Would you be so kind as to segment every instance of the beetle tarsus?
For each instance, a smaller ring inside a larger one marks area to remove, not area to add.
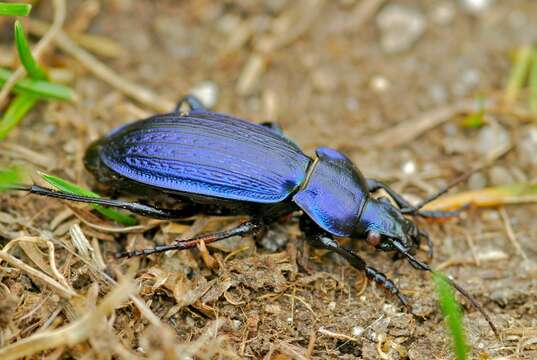
[[[66,200],[115,207],[127,210],[133,213],[158,219],[179,219],[192,216],[196,213],[194,208],[191,209],[187,208],[177,210],[171,209],[163,209],[140,203],[103,198],[98,198],[78,195],[49,189],[36,184],[29,186],[20,186],[12,189],[14,190],[25,191],[35,194]]]
[[[129,258],[139,256],[143,256],[175,250],[179,251],[196,247],[199,243],[203,242],[207,244],[228,238],[234,236],[243,236],[257,232],[263,227],[263,223],[259,220],[250,220],[240,224],[234,228],[228,230],[197,236],[193,238],[184,240],[179,240],[172,244],[166,245],[161,245],[150,248],[143,249],[118,253],[115,257],[120,258],[128,257]]]
[[[181,98],[179,102],[177,104],[174,110],[174,112],[181,113],[182,109],[185,104],[188,105],[190,111],[203,110],[207,110],[205,106],[203,104],[200,99],[199,99],[195,96],[190,94]]]
[[[370,266],[366,266],[365,271],[366,276],[372,281],[373,281],[379,286],[383,287],[388,292],[392,295],[397,297],[398,299],[404,307],[411,310],[411,306],[410,306],[408,301],[405,296],[401,293],[399,289],[392,280],[391,280],[383,273]]]

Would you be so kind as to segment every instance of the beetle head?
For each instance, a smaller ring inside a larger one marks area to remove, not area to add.
[[[397,207],[393,206],[390,202],[382,199],[369,199],[363,211],[360,221],[362,231],[366,236],[366,241],[371,245],[383,251],[387,251],[396,250],[400,252],[405,252],[414,253],[420,241],[420,237],[425,236],[412,221],[406,218]]]

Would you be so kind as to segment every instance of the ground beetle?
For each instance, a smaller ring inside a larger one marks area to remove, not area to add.
[[[163,209],[135,202],[78,196],[52,190],[36,185],[17,188],[32,193],[69,200],[118,207],[145,216],[162,219],[179,219],[202,213],[210,215],[251,215],[250,219],[234,228],[152,248],[121,253],[119,257],[129,257],[192,248],[202,241],[209,243],[239,235],[253,234],[286,215],[301,211],[300,227],[309,243],[313,246],[335,251],[369,278],[395,296],[407,307],[408,302],[393,282],[382,273],[366,264],[362,258],[350,249],[340,246],[334,237],[349,237],[353,239],[366,239],[367,243],[383,251],[393,250],[406,257],[414,268],[431,271],[431,267],[412,256],[423,238],[432,250],[429,236],[403,215],[415,215],[427,217],[451,217],[454,213],[422,211],[412,205],[382,182],[365,178],[347,157],[339,151],[324,147],[318,148],[313,159],[304,154],[299,147],[283,135],[281,129],[273,123],[255,124],[235,117],[206,110],[199,100],[192,96],[186,96],[172,113],[158,115],[120,127],[90,146],[84,158],[86,167],[101,182],[112,186],[118,190],[145,196],[156,191],[180,199],[183,206],[180,210]],[[370,193],[383,188],[398,206],[393,206],[389,199],[372,197]],[[453,285],[481,311],[495,330],[487,315],[469,295],[454,282]],[[188,104],[188,111],[181,110]]]

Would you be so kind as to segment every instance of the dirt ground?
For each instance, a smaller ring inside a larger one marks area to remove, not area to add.
[[[491,165],[456,188],[454,192],[515,183],[537,182],[537,119],[514,112],[487,111],[482,128],[463,128],[461,120],[475,98],[494,103],[503,93],[515,50],[537,39],[537,2],[533,0],[492,1],[390,1],[350,0],[328,1],[186,1],[114,0],[106,1],[68,1],[66,27],[106,38],[120,52],[108,56],[87,50],[117,74],[158,94],[163,101],[143,104],[102,79],[61,48],[49,53],[45,62],[65,79],[80,97],[77,103],[43,103],[30,113],[0,146],[0,165],[23,164],[36,181],[38,169],[95,189],[97,183],[81,164],[86,145],[117,126],[155,112],[193,90],[216,109],[257,122],[274,121],[311,156],[317,146],[329,146],[345,152],[368,177],[382,179],[413,201],[424,198],[467,170],[480,165],[499,150]],[[409,298],[420,317],[414,317],[335,254],[310,249],[302,239],[295,219],[274,225],[262,239],[232,239],[208,248],[128,260],[115,259],[116,251],[154,246],[237,223],[241,219],[200,217],[177,223],[140,218],[140,226],[126,228],[98,218],[89,208],[31,195],[7,193],[0,200],[0,244],[20,239],[8,252],[21,262],[76,292],[77,296],[66,295],[16,263],[0,262],[0,348],[75,323],[93,311],[127,274],[134,276],[136,298],[125,299],[81,341],[65,342],[32,356],[47,358],[108,358],[397,359],[453,359],[450,341],[439,310],[431,276],[359,242],[352,244],[370,264],[389,275]],[[417,220],[431,235],[436,249],[432,264],[455,278],[484,306],[503,336],[497,340],[482,315],[463,299],[465,327],[474,359],[526,359],[537,358],[537,235],[535,203],[494,208],[472,207],[453,222],[433,223]],[[12,54],[12,21],[2,21],[0,53]],[[50,1],[39,1],[30,18],[51,21],[54,12]],[[35,244],[53,244],[58,275],[54,273],[45,247]],[[417,124],[437,116],[443,119],[420,132]],[[425,250],[417,255],[426,260]]]

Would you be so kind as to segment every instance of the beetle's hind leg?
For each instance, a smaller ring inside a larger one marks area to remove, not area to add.
[[[23,186],[14,188],[14,190],[25,191],[34,194],[72,201],[115,207],[127,210],[133,213],[152,218],[168,220],[186,218],[194,215],[197,213],[197,209],[192,206],[177,210],[173,209],[167,209],[159,208],[140,203],[127,201],[103,198],[97,198],[77,195],[53,190],[35,184],[30,186]]]
[[[400,291],[393,281],[388,278],[385,274],[366,264],[366,262],[358,255],[351,250],[343,247],[336,242],[330,235],[319,228],[308,218],[303,216],[300,222],[300,227],[305,234],[307,240],[313,247],[326,249],[334,251],[347,260],[352,266],[361,271],[364,272],[368,279],[375,282],[379,286],[383,288],[389,293],[397,297],[400,302],[412,313],[412,310],[405,296]]]
[[[259,124],[269,129],[273,132],[277,134],[277,135],[284,136],[284,133],[282,128],[278,123],[274,122],[263,122]]]
[[[193,111],[200,110],[207,110],[207,109],[203,104],[200,99],[193,95],[189,94],[181,98],[177,104],[174,110],[176,112],[180,113],[184,105],[188,105],[189,109],[189,110]]]
[[[243,236],[257,232],[265,226],[262,220],[254,219],[253,220],[247,221],[240,224],[234,228],[228,230],[197,236],[193,238],[185,240],[179,240],[169,245],[162,245],[144,249],[118,253],[117,258],[128,257],[143,256],[158,253],[174,250],[183,250],[193,248],[203,241],[206,244],[229,238],[233,236]]]
[[[405,214],[414,215],[418,215],[427,218],[441,219],[448,218],[457,217],[462,209],[454,211],[436,211],[418,210],[404,198],[396,192],[390,187],[386,184],[380,181],[373,179],[367,179],[368,190],[371,192],[382,189],[388,193],[393,199],[400,208],[401,213]]]

